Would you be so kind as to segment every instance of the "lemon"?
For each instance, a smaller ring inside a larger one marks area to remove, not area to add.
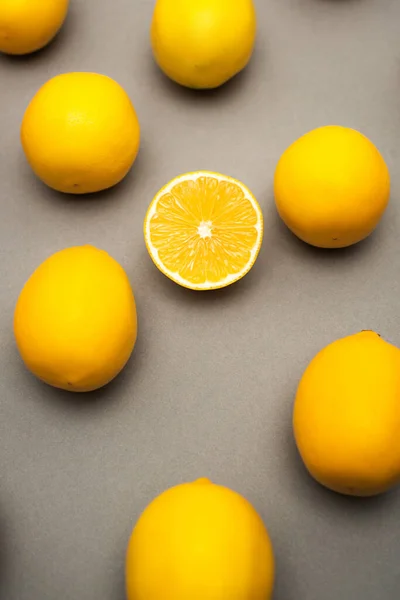
[[[100,74],[79,72],[63,74],[55,77],[42,86],[30,103],[25,113],[21,128],[21,140],[26,157],[33,170],[42,181],[57,191],[78,194],[94,192],[109,188],[118,183],[126,176],[138,154],[140,138],[140,128],[135,110],[128,96],[122,87],[109,77]]]
[[[276,204],[279,214],[290,230],[302,240],[314,246],[325,248],[337,248],[349,246],[360,241],[370,235],[380,220],[388,204],[390,189],[390,179],[388,169],[383,158],[373,143],[360,133],[352,129],[336,126],[329,126],[316,129],[299,138],[284,152],[278,163],[275,174],[274,187]]]
[[[337,340],[320,351],[306,369],[298,388],[294,408],[293,421],[295,438],[301,456],[310,474],[323,485],[335,491],[350,495],[369,496],[384,492],[400,481],[400,350],[384,340],[377,334],[371,331],[363,332]]]
[[[137,320],[134,296],[126,274],[121,266],[104,251],[88,245],[64,249],[47,258],[34,272],[23,287],[17,302],[14,317],[14,330],[17,346],[27,368],[41,380],[53,386],[77,392],[85,392],[101,387],[111,381],[122,369],[128,360],[135,344],[137,332]]]
[[[0,0],[0,52],[15,55],[21,55],[34,52],[46,46],[57,34],[63,24],[68,12],[69,0],[42,0],[38,1],[28,0]]]
[[[154,57],[161,70],[170,78],[181,85],[193,88],[214,88],[221,85],[245,68],[251,57],[255,43],[256,31],[256,15],[253,0],[156,0],[151,27],[151,41]]]
[[[271,600],[274,579],[274,557],[269,535],[259,515],[246,499],[228,488],[214,484],[205,478],[194,482],[182,484],[167,490],[151,502],[140,517],[133,531],[128,547],[126,563],[127,600]]]
[[[182,286],[196,290],[208,290],[224,287],[242,278],[252,267],[258,255],[261,246],[263,233],[263,219],[260,207],[249,189],[242,183],[230,177],[206,171],[198,171],[176,177],[158,192],[150,205],[145,218],[144,231],[146,246],[155,265],[169,278]]]

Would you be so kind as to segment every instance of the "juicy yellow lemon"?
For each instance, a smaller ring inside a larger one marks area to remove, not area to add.
[[[0,0],[0,52],[15,55],[21,55],[34,52],[46,46],[57,34],[64,22],[68,11],[69,0]]]
[[[254,48],[256,33],[256,15],[253,0],[156,0],[151,27],[151,40],[154,57],[161,70],[170,78],[181,85],[193,88],[214,88],[221,85],[238,73],[248,64]]]
[[[147,212],[144,225],[145,242],[151,257],[157,267],[169,278],[182,286],[197,290],[207,290],[225,287],[243,277],[252,268],[261,247],[263,232],[263,219],[260,207],[248,188],[235,179],[220,174],[204,171],[180,175],[171,181],[156,194]]]
[[[122,87],[109,77],[100,74],[79,72],[60,75],[48,81],[36,94],[26,110],[21,127],[21,139],[27,160],[38,177],[49,186],[61,192],[80,194],[99,191],[113,186],[121,181],[129,171],[135,160],[138,153],[140,140],[140,128],[135,110],[128,96]]]
[[[294,408],[293,421],[295,438],[301,456],[310,474],[323,485],[335,491],[348,495],[370,496],[386,491],[400,481],[400,350],[384,340],[375,332],[364,331],[333,342],[316,355],[307,368],[298,387]]]
[[[14,317],[14,331],[18,349],[27,368],[41,380],[53,386],[76,392],[90,391],[103,386],[112,380],[122,369],[128,360],[135,344],[137,332],[137,321],[135,301],[130,284],[123,268],[104,251],[88,246],[66,248],[47,258],[34,272],[23,287],[16,306]]]
[[[383,215],[389,200],[390,188],[389,172],[384,160],[374,144],[360,133],[352,129],[336,126],[328,126],[316,129],[306,134],[293,143],[283,154],[276,167],[274,186],[276,204],[279,214],[290,230],[302,240],[314,246],[326,248],[337,248],[349,246],[367,237],[374,229]]]
[[[166,491],[152,501],[142,514],[133,531],[128,547],[126,565],[127,600],[271,600],[274,580],[274,556],[268,533],[260,517],[248,501],[237,493],[225,487],[213,484],[208,479],[201,479],[191,483],[181,484]]]

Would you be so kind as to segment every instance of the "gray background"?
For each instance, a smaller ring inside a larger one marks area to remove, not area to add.
[[[0,58],[0,530],[0,597],[9,600],[124,600],[124,553],[130,530],[144,506],[167,486],[204,476],[237,489],[256,505],[271,532],[277,559],[277,579],[274,600],[392,600],[400,596],[400,492],[369,500],[348,499],[325,491],[307,476],[296,455],[290,428],[292,402],[299,377],[314,353],[335,338],[371,327],[399,346],[400,258],[398,233],[400,214],[400,2],[389,0],[257,0],[259,30],[257,48],[250,67],[234,81],[214,93],[195,93],[181,89],[166,80],[153,65],[147,39],[153,4],[152,0],[72,0],[70,16],[59,38],[47,49],[27,59]],[[23,368],[13,344],[12,322],[13,308],[23,283],[42,260],[62,247],[89,242],[105,249],[124,265],[130,277],[138,303],[139,337],[133,357],[123,374],[107,388],[89,395],[70,395],[40,384]],[[72,70],[93,70],[115,77],[127,90],[136,106],[142,129],[142,146],[136,165],[124,183],[110,191],[90,198],[61,196],[44,187],[27,168],[19,143],[19,126],[27,104],[40,85],[53,75]],[[392,202],[377,232],[366,242],[345,251],[316,251],[299,242],[277,221],[271,189],[275,164],[285,147],[308,129],[332,123],[355,127],[371,138],[382,151],[392,173]],[[147,206],[157,190],[173,176],[194,169],[211,169],[235,176],[247,184],[259,200],[265,215],[264,245],[255,267],[243,281],[217,293],[193,293],[175,286],[156,270],[146,253],[141,228]]]

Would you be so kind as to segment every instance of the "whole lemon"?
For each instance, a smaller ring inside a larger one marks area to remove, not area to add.
[[[34,52],[46,46],[57,34],[64,22],[68,11],[69,0],[42,0],[38,1],[28,0],[0,0],[0,52],[15,55],[21,55]]]
[[[373,143],[360,133],[352,129],[338,126],[329,126],[316,129],[299,138],[281,156],[276,169],[274,181],[274,189],[277,211],[290,230],[302,240],[314,246],[325,248],[339,248],[348,246],[358,242],[367,237],[374,229],[383,215],[389,200],[390,188],[390,178],[388,169],[383,158]]]
[[[293,419],[295,439],[301,456],[310,474],[321,484],[335,491],[348,495],[371,496],[387,490],[400,481],[400,349],[383,340],[378,334],[371,331],[365,331],[336,341],[326,347],[316,355],[307,368],[299,384],[295,401]]]
[[[110,78],[101,74],[80,72],[63,74],[55,77],[42,86],[31,101],[24,115],[21,128],[21,141],[27,160],[38,177],[49,186],[57,191],[78,194],[94,192],[112,187],[124,178],[133,164],[138,153],[140,140],[140,128],[135,110],[127,94],[119,84]]]
[[[150,503],[139,519],[133,531],[128,547],[126,565],[127,600],[271,600],[274,577],[274,559],[270,539],[261,518],[247,500],[228,488],[211,483],[208,479],[201,479],[191,483],[185,483],[167,490]]]
[[[256,33],[256,14],[253,0],[156,0],[151,27],[151,41],[154,57],[161,70],[170,78],[181,85],[193,88],[217,88],[238,73],[248,64],[254,48]]]
[[[122,369],[131,355],[137,337],[137,319],[135,301],[129,281],[123,268],[104,251],[88,245],[68,248],[57,252],[45,260],[34,272],[25,284],[18,299],[14,316],[14,332],[18,349],[27,368],[41,380],[53,386],[76,392],[83,392],[100,388],[112,380]]]

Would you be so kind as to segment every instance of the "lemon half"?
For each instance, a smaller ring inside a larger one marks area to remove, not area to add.
[[[221,174],[203,171],[180,175],[171,181],[158,192],[151,203],[146,215],[144,225],[144,233],[146,245],[152,260],[162,273],[181,286],[196,290],[209,290],[225,287],[242,278],[251,268],[255,262],[261,246],[263,234],[263,220],[261,208],[251,192],[244,184],[230,177]]]

